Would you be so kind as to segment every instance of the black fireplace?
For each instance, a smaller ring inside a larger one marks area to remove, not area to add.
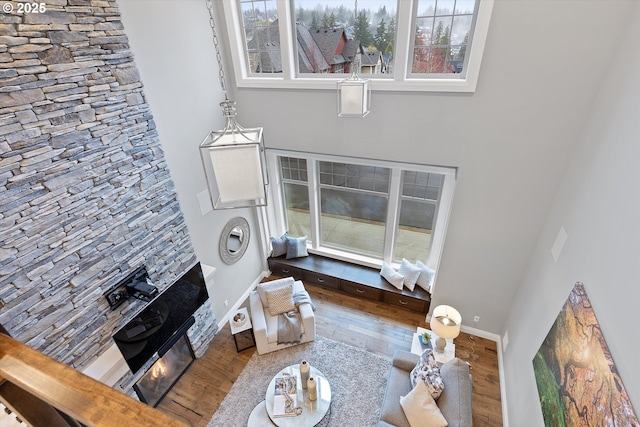
[[[135,391],[143,402],[156,406],[195,358],[186,334],[187,330],[195,323],[193,315],[196,311],[208,298],[204,276],[198,262],[168,288],[151,301],[125,325],[112,336],[132,372],[136,374],[144,373],[134,386]]]
[[[169,391],[195,359],[193,352],[186,335],[187,329],[194,323],[192,317],[190,322],[185,323],[184,327],[158,352],[159,358],[134,385],[133,387],[141,401],[155,407]]]

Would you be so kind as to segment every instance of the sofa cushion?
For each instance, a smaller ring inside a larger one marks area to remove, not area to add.
[[[256,288],[259,294],[262,305],[264,309],[268,309],[268,302],[266,294],[266,290],[270,290],[287,286],[293,286],[295,281],[293,277],[284,278],[258,284]]]
[[[380,273],[380,275],[388,281],[392,285],[396,288],[401,290],[403,286],[404,277],[393,269],[387,262],[383,262]]]
[[[416,283],[421,273],[421,269],[417,267],[404,258],[403,257],[400,267],[398,271],[404,278],[403,285],[413,292]]]
[[[392,365],[388,376],[385,396],[381,410],[380,420],[391,425],[399,427],[411,427],[402,409],[400,402],[400,396],[407,395],[412,389],[411,383],[409,377],[409,371],[401,369]]]
[[[441,365],[440,371],[442,379],[446,386],[438,401],[439,408],[451,427],[472,427],[472,381],[469,372],[469,365],[465,362],[457,358],[455,358]]]
[[[403,370],[407,371],[407,375],[416,365],[420,359],[420,355],[415,354],[408,351],[400,350],[395,350],[392,361],[393,366],[395,366]]]
[[[293,299],[293,287],[290,285],[264,291],[266,292],[268,303],[268,308],[270,315],[274,316],[279,314],[288,312],[296,309]]]
[[[448,424],[435,402],[427,385],[423,382],[419,381],[417,385],[405,396],[400,396],[400,403],[411,427],[446,427]]]
[[[446,385],[441,377],[439,368],[434,356],[432,349],[426,349],[422,354],[414,369],[410,372],[411,383],[413,387],[416,387],[419,382],[423,382],[429,389],[433,398],[438,399],[442,393]]]

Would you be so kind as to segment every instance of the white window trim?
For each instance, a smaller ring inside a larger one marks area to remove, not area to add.
[[[222,4],[227,28],[234,75],[238,87],[255,88],[279,88],[336,90],[337,81],[344,79],[345,75],[336,78],[326,74],[311,77],[296,77],[295,62],[292,17],[290,0],[277,0],[280,34],[286,34],[290,36],[281,38],[281,56],[283,72],[268,77],[249,75],[244,53],[244,35],[240,24],[241,18],[237,0],[223,0]],[[372,91],[413,91],[448,92],[475,92],[487,36],[494,0],[480,0],[468,60],[465,79],[407,77],[408,60],[395,62],[393,78],[372,78]],[[411,42],[414,1],[400,0],[398,3],[396,45],[395,51],[398,58],[409,58]]]
[[[272,236],[281,236],[287,229],[287,223],[284,205],[283,182],[280,171],[278,156],[304,158],[312,161],[307,163],[307,176],[310,195],[310,211],[319,212],[319,207],[316,202],[319,198],[315,194],[319,187],[317,183],[318,177],[316,166],[316,161],[340,162],[363,165],[384,167],[392,169],[392,179],[398,188],[391,187],[389,197],[389,210],[397,210],[400,206],[400,193],[399,188],[400,170],[404,170],[436,173],[444,175],[444,181],[436,216],[437,220],[433,229],[428,260],[420,260],[437,272],[444,246],[444,240],[448,225],[453,199],[457,169],[452,167],[443,167],[397,162],[338,156],[273,149],[267,149],[266,154],[268,171],[270,178],[267,213],[270,229],[265,231]],[[391,260],[391,251],[394,246],[396,224],[398,211],[393,216],[387,218],[387,223],[392,223],[393,227],[387,227],[386,233],[392,233],[393,237],[385,247],[382,260],[335,249],[319,246],[320,215],[312,215],[311,234],[308,244],[308,248],[310,252],[379,269],[384,261],[397,268],[399,264]],[[270,236],[266,236],[267,242]]]

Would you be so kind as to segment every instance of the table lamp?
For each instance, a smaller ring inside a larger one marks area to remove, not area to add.
[[[461,316],[459,312],[451,306],[445,305],[441,305],[434,308],[430,323],[431,330],[438,336],[435,351],[443,354],[446,343],[446,339],[452,339],[457,337],[460,333],[461,321]]]

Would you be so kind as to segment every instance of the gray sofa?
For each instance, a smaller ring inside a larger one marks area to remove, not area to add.
[[[444,386],[444,390],[437,402],[438,407],[447,421],[449,427],[472,427],[472,384],[468,364],[457,357],[439,367]],[[410,373],[419,360],[419,356],[406,351],[396,350],[389,375],[378,427],[411,427],[400,404],[400,397],[408,394],[412,389],[410,377]]]

